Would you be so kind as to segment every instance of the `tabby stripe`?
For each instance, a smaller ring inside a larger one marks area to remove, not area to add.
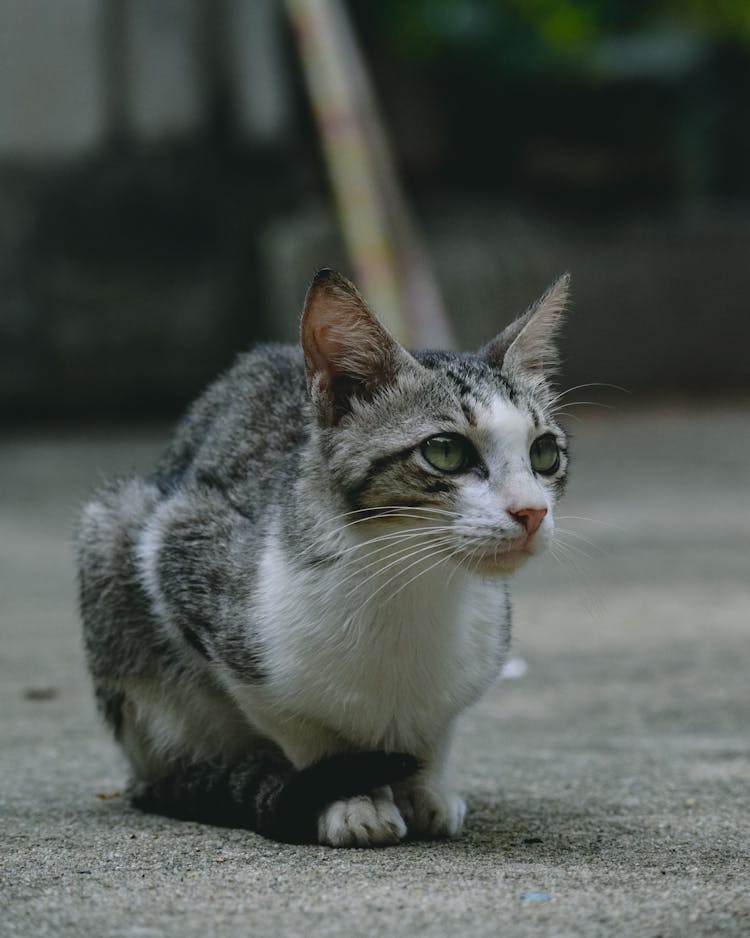
[[[446,369],[446,375],[451,378],[458,388],[459,392],[459,399],[463,414],[468,424],[474,428],[477,424],[477,419],[471,406],[470,402],[475,400],[475,396],[470,385],[459,375],[451,369]]]
[[[207,647],[195,631],[186,623],[180,620],[179,624],[183,637],[188,644],[202,656],[207,659],[210,659],[209,653]],[[206,627],[204,623],[203,627]]]
[[[504,389],[510,402],[516,406],[518,403],[518,395],[516,390],[512,384],[507,379],[504,374],[497,372],[497,377]]]
[[[477,419],[475,413],[469,405],[468,402],[461,398],[461,405],[462,411],[467,422],[471,427],[476,427],[477,423]]]
[[[353,505],[359,505],[359,499],[371,485],[377,476],[387,468],[398,463],[406,461],[413,453],[415,447],[411,446],[402,450],[383,456],[371,461],[367,471],[360,481],[347,489],[347,496]]]
[[[447,369],[445,373],[451,379],[452,379],[457,386],[461,397],[472,397],[472,387],[459,375],[451,369]]]
[[[233,652],[229,649],[223,649],[224,662],[236,676],[245,682],[251,684],[264,684],[270,679],[261,654],[257,651],[244,647],[240,650]]]

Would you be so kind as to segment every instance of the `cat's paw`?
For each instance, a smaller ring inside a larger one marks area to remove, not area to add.
[[[462,828],[466,811],[465,801],[457,795],[443,790],[438,786],[424,784],[420,785],[399,787],[396,794],[396,802],[408,828],[410,834],[431,837],[453,837],[459,834]]]
[[[395,805],[391,788],[378,789],[369,796],[360,796],[334,802],[326,807],[318,817],[318,839],[320,843],[338,847],[360,847],[397,844],[405,837],[407,828],[399,810]]]

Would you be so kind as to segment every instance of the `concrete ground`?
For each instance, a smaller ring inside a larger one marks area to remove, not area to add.
[[[738,406],[692,412],[654,408],[589,418],[576,425],[571,489],[558,514],[570,545],[568,567],[549,557],[524,570],[517,582],[515,651],[529,666],[522,678],[502,681],[465,720],[455,751],[455,774],[469,804],[467,827],[454,843],[415,843],[370,852],[276,845],[251,834],[140,815],[119,796],[125,781],[124,765],[96,717],[83,663],[76,612],[70,535],[77,503],[102,475],[146,466],[163,437],[155,432],[17,435],[0,445],[0,682],[2,854],[0,932],[4,936],[110,936],[120,938],[293,935],[649,936],[750,935],[750,754],[750,409]]]

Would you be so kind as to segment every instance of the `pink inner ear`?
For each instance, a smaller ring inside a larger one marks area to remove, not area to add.
[[[381,371],[388,352],[387,348],[377,342],[371,323],[363,320],[359,311],[345,311],[343,315],[332,317],[330,308],[325,310],[319,320],[311,322],[308,335],[309,343],[305,350],[310,365],[317,371],[333,376],[347,377],[356,383],[369,383]]]
[[[325,342],[321,343],[320,338],[324,331],[325,327],[321,327],[313,320],[305,318],[302,323],[302,342],[306,364],[309,371],[328,373],[330,355],[326,355],[324,350],[326,346]]]
[[[339,275],[327,272],[318,280],[314,281],[308,292],[302,322],[301,336],[307,372],[308,386],[316,399],[322,418],[335,424],[350,409],[353,397],[365,398],[379,387],[393,379],[397,369],[408,357],[370,311],[364,301],[351,284]]]
[[[564,273],[547,291],[527,313],[528,320],[518,334],[507,350],[504,363],[530,371],[541,371],[554,368],[558,361],[558,354],[555,342],[555,338],[562,322],[568,297],[569,275]]]
[[[371,384],[382,381],[392,362],[396,360],[400,348],[372,313],[354,287],[342,277],[328,272],[322,282],[314,282],[308,292],[302,324],[302,341],[308,372],[347,376],[357,383]]]

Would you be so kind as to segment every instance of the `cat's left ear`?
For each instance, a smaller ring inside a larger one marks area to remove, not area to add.
[[[565,273],[520,317],[508,326],[494,339],[480,349],[479,355],[495,368],[510,371],[517,370],[540,373],[553,371],[557,363],[558,355],[555,340],[562,322],[569,294],[570,275]]]
[[[316,274],[308,290],[301,325],[301,338],[305,361],[308,387],[321,421],[334,426],[350,411],[354,399],[371,399],[378,389],[393,382],[401,369],[410,365],[418,367],[413,359],[386,330],[376,318],[352,283],[342,275],[330,269],[322,269]]]

